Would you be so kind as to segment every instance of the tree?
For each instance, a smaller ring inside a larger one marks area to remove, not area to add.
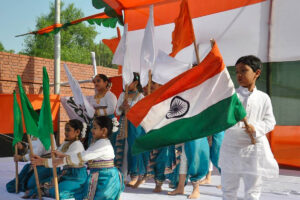
[[[97,45],[96,46],[95,51],[96,63],[99,65],[108,67],[113,68],[118,68],[118,66],[113,64],[112,65],[113,53],[111,51],[105,44],[101,43]]]
[[[16,52],[13,50],[6,50],[1,42],[0,43],[0,52],[5,52],[12,53]]]
[[[94,27],[90,25],[86,25],[85,23],[81,23],[76,25],[67,27],[67,28],[61,30],[61,59],[65,61],[75,62],[78,63],[91,64],[90,52],[95,50],[98,46],[93,42],[97,34]],[[26,55],[54,59],[54,35],[55,34],[51,33],[47,35],[32,35],[28,36],[25,40],[25,49],[22,53]],[[68,6],[65,10],[63,2],[61,5],[61,22],[62,24],[84,17],[83,12],[79,9],[75,7],[73,3],[68,5]],[[36,30],[49,26],[53,24],[55,20],[55,8],[53,2],[50,5],[50,13],[47,15],[43,15],[37,18]]]

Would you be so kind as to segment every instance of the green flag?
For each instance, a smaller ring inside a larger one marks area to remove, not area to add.
[[[14,133],[13,146],[14,148],[15,144],[21,141],[22,141],[23,135],[23,127],[21,111],[19,105],[17,101],[16,92],[14,89],[14,100],[13,104],[14,120]]]
[[[24,120],[27,134],[32,135],[36,137],[38,137],[38,126],[37,128],[38,120],[38,115],[34,110],[24,91],[22,86],[22,82],[20,77],[19,75],[17,76],[18,80],[19,90],[21,102],[23,113]]]
[[[39,138],[47,151],[51,145],[50,134],[53,134],[53,127],[51,111],[50,103],[49,88],[49,80],[46,68],[44,66],[43,68],[43,93],[44,97],[40,114],[38,124],[38,132]]]

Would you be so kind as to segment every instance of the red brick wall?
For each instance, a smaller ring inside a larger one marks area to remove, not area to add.
[[[14,89],[18,89],[17,82],[17,75],[20,75],[22,79],[24,89],[27,94],[43,94],[41,89],[43,77],[42,76],[42,69],[44,65],[47,69],[50,83],[54,83],[54,60],[36,57],[0,52],[0,94],[12,94]],[[78,80],[85,80],[90,79],[93,75],[93,69],[92,65],[81,64],[61,61],[61,82],[68,82],[63,66],[66,63],[73,76]],[[60,108],[60,126],[61,140],[63,140],[64,126],[65,122],[68,120],[68,117],[62,106]],[[105,74],[109,77],[118,75],[118,70],[99,66],[97,68],[98,73],[102,73]],[[94,88],[92,83],[85,83],[81,85],[82,90],[85,95],[94,95]],[[69,86],[61,86],[60,91],[60,96],[71,96],[72,94],[71,90]],[[50,93],[54,94],[54,87],[51,87]]]

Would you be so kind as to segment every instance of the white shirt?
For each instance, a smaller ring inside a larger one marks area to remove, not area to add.
[[[100,99],[100,104],[97,104],[95,99],[94,96],[88,96],[86,97],[88,102],[92,105],[95,109],[100,106],[107,106],[106,110],[106,114],[109,115],[115,114],[114,113],[116,107],[117,101],[117,100],[116,96],[110,91],[107,91],[105,95],[105,96]],[[100,109],[100,114],[101,116],[105,115],[104,110],[102,109]]]
[[[51,152],[51,148],[48,149],[50,150],[46,150],[45,148],[39,139],[33,139],[33,137],[31,137],[33,152],[34,154],[38,156],[42,156],[48,154],[52,153]],[[29,161],[30,159],[30,152],[25,155],[24,154],[25,161]],[[55,149],[56,148],[56,144],[54,140]]]
[[[229,173],[242,174],[249,174],[268,177],[270,178],[278,176],[279,172],[278,165],[271,151],[269,143],[266,136],[267,133],[274,129],[275,123],[275,119],[273,113],[271,101],[268,95],[254,88],[253,92],[249,92],[247,88],[240,87],[236,91],[239,98],[247,112],[248,123],[254,126],[255,129],[256,145],[251,144],[250,136],[245,132],[244,123],[240,122],[234,126],[226,130],[220,152],[219,167],[220,165],[222,171]]]
[[[125,95],[125,94],[126,93],[122,92],[119,97],[117,104],[116,110],[116,114],[119,116],[121,115],[123,111],[121,110],[120,109],[120,105],[121,107],[124,101]],[[133,106],[139,101],[143,98],[144,98],[143,94],[139,93],[138,92],[136,98],[134,95],[133,98],[128,98],[128,103],[130,106],[131,107]]]
[[[96,143],[91,144],[89,148],[87,150],[80,153],[75,154],[71,154],[69,157],[71,162],[75,164],[78,164],[89,161],[90,160],[98,160],[96,161],[103,160],[113,160],[114,158],[115,157],[113,148],[109,139],[100,139],[95,142]],[[64,161],[65,165],[67,163],[67,159],[65,157]]]
[[[69,155],[76,154],[80,152],[83,152],[84,150],[83,144],[78,140],[73,142],[72,142],[68,148],[67,150],[68,151],[62,152],[66,154]],[[69,141],[65,141],[58,149],[58,151],[62,151],[65,145],[69,145],[70,142]],[[47,166],[45,166],[51,168],[53,167],[52,163],[52,159],[50,158],[51,159],[47,159]],[[58,167],[62,166],[63,165],[59,165]]]

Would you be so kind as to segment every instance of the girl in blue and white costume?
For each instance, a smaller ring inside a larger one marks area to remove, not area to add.
[[[118,200],[122,191],[124,190],[124,186],[121,173],[119,171],[114,165],[114,151],[110,141],[108,138],[112,133],[113,129],[113,125],[112,121],[109,117],[105,116],[99,116],[94,118],[92,131],[93,137],[95,142],[91,144],[87,150],[76,154],[68,155],[55,151],[56,157],[61,157],[54,161],[54,165],[68,165],[75,164],[77,165],[87,163],[90,173],[84,184],[84,187],[81,187],[74,196],[79,200],[86,199],[109,200]]]
[[[63,170],[58,173],[58,181],[59,193],[60,199],[67,199],[74,198],[74,193],[82,187],[88,177],[86,168],[82,163],[78,163],[80,164],[76,164],[64,165]],[[65,126],[65,142],[59,147],[57,151],[64,153],[66,155],[70,155],[79,153],[84,151],[83,145],[80,140],[85,137],[86,125],[84,126],[82,122],[76,119],[72,119],[67,122]],[[43,184],[41,188],[45,196],[51,197],[55,198],[55,189],[51,179],[54,177],[49,177],[47,184]],[[48,168],[52,168],[53,167],[52,163],[52,159],[45,159],[38,156],[34,156],[31,160],[33,165],[44,166]]]
[[[147,173],[147,166],[149,158],[149,153],[143,153],[133,156],[131,152],[132,147],[134,142],[136,138],[146,134],[141,126],[136,127],[129,121],[127,121],[127,139],[124,134],[125,130],[125,119],[125,112],[127,111],[134,105],[144,97],[142,93],[142,89],[140,83],[140,78],[139,74],[134,72],[133,74],[134,76],[133,81],[128,87],[128,99],[125,99],[125,94],[126,93],[122,92],[118,100],[116,111],[116,115],[120,116],[120,122],[121,126],[120,131],[114,137],[116,141],[114,147],[116,153],[116,157],[115,162],[117,167],[122,171],[126,178],[127,173],[131,176],[131,181],[127,185],[129,186],[138,187],[138,185],[142,183],[142,180]],[[139,176],[139,183],[138,181]]]
[[[114,118],[114,114],[117,102],[117,99],[115,95],[110,91],[111,85],[111,83],[107,76],[103,74],[99,74],[94,77],[93,81],[95,89],[95,95],[93,96],[87,96],[87,101],[92,105],[95,110],[95,116],[107,116],[111,118],[111,119]],[[92,136],[90,131],[87,136],[87,140],[88,146],[92,143]]]
[[[26,192],[25,196],[28,196],[29,191],[36,188],[36,184],[35,179],[33,168],[31,165],[31,163],[27,163],[23,168],[19,174],[19,191],[24,192]],[[33,154],[42,157],[46,158],[50,158],[51,149],[47,150],[46,150],[40,140],[36,138],[32,137],[31,136],[33,150]],[[52,169],[49,169],[42,166],[38,166],[37,169],[39,178],[39,182],[42,183],[46,181],[47,180],[49,176],[52,176]],[[15,161],[27,162],[30,161],[30,154],[29,152],[23,156],[19,155],[15,155],[14,158]],[[6,188],[9,193],[15,193],[15,179],[14,179],[7,183]],[[22,146],[20,143],[18,146]]]

